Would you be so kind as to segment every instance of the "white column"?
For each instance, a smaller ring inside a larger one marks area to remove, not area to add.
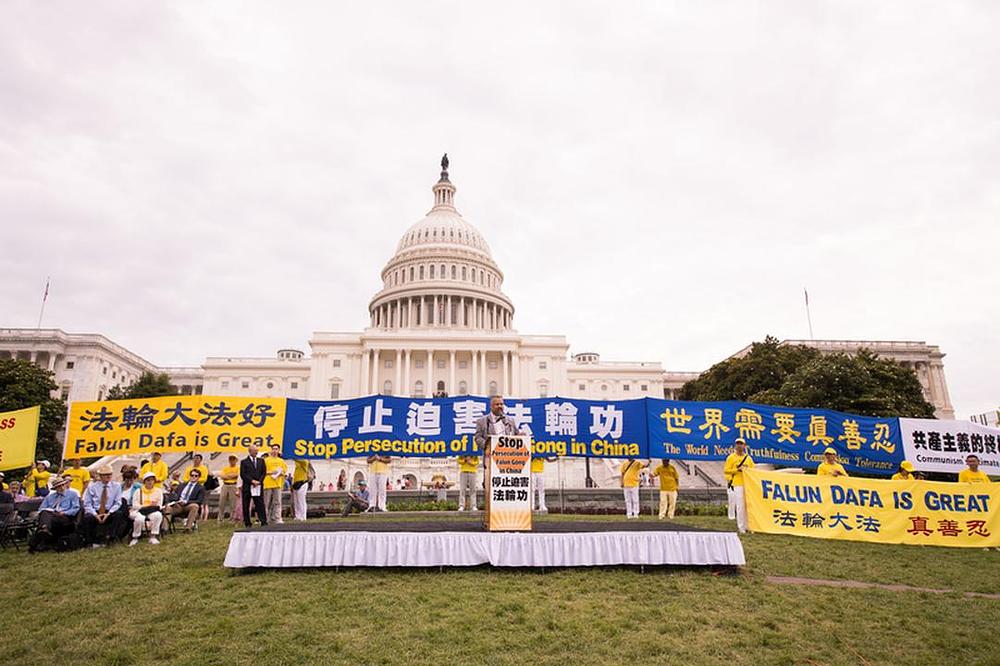
[[[370,394],[379,392],[377,385],[379,374],[380,350],[372,350],[372,360],[370,366],[370,372],[368,393]]]
[[[449,354],[449,380],[448,389],[449,395],[455,395],[456,393],[455,383],[456,373],[456,353],[454,349],[452,349]]]
[[[361,373],[359,384],[360,388],[359,393],[359,397],[368,395],[368,384],[369,372],[370,354],[369,350],[363,350],[361,361]]]
[[[410,366],[412,361],[411,357],[411,353],[409,349],[403,351],[404,364],[403,379],[404,390],[396,393],[405,397],[412,395],[412,390],[410,386]]]
[[[50,351],[49,354],[47,368],[50,371],[54,371],[55,367],[56,359],[56,354]]]
[[[426,389],[425,393],[428,397],[433,395],[434,388],[433,387],[433,366],[434,362],[433,355],[433,350],[428,349],[427,353],[426,372]]]
[[[444,319],[446,326],[451,327],[453,324],[451,313],[451,296],[447,295],[445,298],[445,312]]]
[[[396,354],[395,366],[396,366],[394,390],[393,391],[393,395],[405,395],[405,393],[401,393],[400,389],[402,378],[402,363],[403,357],[401,349],[397,349]]]
[[[408,299],[408,311],[407,326],[411,329],[414,325],[414,301],[412,297]]]
[[[521,393],[520,360],[519,352],[512,352],[513,374],[512,389],[519,397]]]
[[[469,393],[473,395],[481,395],[478,383],[478,355],[480,353],[476,350],[472,350],[470,360],[471,369],[472,373],[471,382]]]
[[[507,395],[510,391],[510,385],[507,381],[507,352],[500,352],[501,360],[502,362],[500,374],[500,384],[496,387],[502,395]]]
[[[484,350],[481,354],[481,383],[482,393],[486,393],[488,389],[487,370],[487,354]]]

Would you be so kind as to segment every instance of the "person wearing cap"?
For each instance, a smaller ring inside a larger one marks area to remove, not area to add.
[[[49,483],[52,475],[49,470],[50,464],[48,460],[38,460],[35,466],[24,479],[24,488],[28,497],[45,497],[49,492]]]
[[[368,510],[370,503],[370,495],[367,486],[367,482],[362,478],[358,483],[358,492],[348,492],[348,497],[345,501],[342,513],[342,517],[347,517],[355,510],[362,513]]]
[[[122,504],[122,489],[120,483],[112,481],[113,471],[110,465],[105,465],[97,470],[98,480],[89,484],[83,494],[83,509],[82,528],[86,539],[95,548],[101,547],[108,537],[119,533],[121,520],[125,517],[121,514]]]
[[[990,483],[990,479],[986,473],[979,469],[980,460],[976,454],[971,454],[966,457],[967,468],[959,473],[958,478],[958,482],[963,483]]]
[[[748,528],[743,472],[754,467],[754,461],[747,450],[746,441],[742,438],[736,438],[734,445],[734,452],[728,455],[724,464],[724,475],[727,481],[727,485],[732,491],[731,498],[733,509],[739,533],[745,533]]]
[[[143,528],[148,520],[150,527],[150,534],[149,543],[154,545],[159,544],[159,537],[162,521],[163,489],[156,486],[158,479],[156,473],[148,470],[142,477],[142,487],[134,494],[129,515],[133,525],[132,534],[129,546],[135,546],[141,536]]]
[[[162,488],[164,481],[166,481],[168,476],[168,467],[162,460],[162,454],[158,451],[153,451],[151,460],[144,463],[139,471],[139,475],[143,480],[147,473],[152,472],[156,480],[155,485],[156,488]]]
[[[69,527],[74,524],[80,509],[80,497],[78,493],[69,487],[71,479],[67,477],[56,477],[52,483],[52,492],[46,495],[39,508],[37,532],[48,537],[54,537],[69,531]]]
[[[219,471],[220,486],[220,492],[217,519],[219,523],[221,523],[227,510],[228,510],[230,519],[235,519],[235,514],[237,502],[237,486],[239,478],[239,468],[237,455],[228,455],[228,465],[224,467]]]
[[[842,464],[838,462],[836,450],[831,447],[827,447],[824,451],[824,462],[819,464],[816,472],[817,476],[849,477]]]
[[[82,467],[82,462],[80,458],[75,458],[71,460],[71,467],[65,470],[62,474],[71,478],[71,488],[77,491],[82,497],[87,487],[91,480],[91,474],[87,468]]]
[[[910,461],[904,460],[900,464],[896,473],[891,478],[891,480],[915,480],[914,471],[914,466]]]

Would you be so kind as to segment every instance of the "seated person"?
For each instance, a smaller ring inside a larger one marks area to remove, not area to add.
[[[345,500],[342,516],[347,518],[355,509],[359,512],[364,512],[369,509],[370,497],[366,481],[363,479],[358,482],[358,489],[357,493],[349,492],[347,500]]]
[[[113,470],[110,465],[104,465],[97,472],[98,480],[87,485],[83,498],[84,515],[82,522],[83,532],[94,549],[104,545],[107,540],[120,535],[120,526],[126,515],[122,510],[122,489],[120,483],[112,481]]]
[[[12,502],[16,503],[28,501],[30,499],[24,492],[20,482],[16,481],[12,481],[9,488],[9,492],[12,497]]]
[[[51,542],[53,539],[71,532],[75,529],[76,518],[80,508],[80,498],[77,492],[69,487],[71,479],[67,477],[57,477],[52,483],[52,491],[45,496],[39,509],[37,530],[31,548],[35,549],[41,543]]]
[[[137,544],[147,519],[150,525],[150,537],[149,542],[154,545],[159,543],[158,538],[163,517],[161,509],[163,502],[163,489],[156,487],[157,478],[154,472],[146,472],[142,479],[142,487],[134,494],[129,515],[133,523],[132,537],[128,546],[133,546]]]
[[[189,480],[170,494],[167,505],[163,508],[164,517],[169,518],[179,515],[185,515],[184,528],[188,531],[196,527],[201,507],[205,502],[205,491],[201,481],[201,472],[197,467],[189,470]]]

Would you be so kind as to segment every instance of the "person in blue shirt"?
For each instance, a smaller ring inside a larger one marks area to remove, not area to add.
[[[73,525],[80,510],[80,497],[78,493],[69,487],[71,479],[67,477],[58,477],[53,483],[51,492],[45,496],[39,509],[36,536],[39,541],[48,541],[72,530],[68,529]]]
[[[87,541],[91,543],[93,548],[102,547],[110,537],[120,534],[122,522],[127,513],[123,514],[121,484],[112,480],[113,471],[110,465],[103,465],[97,472],[98,481],[89,483],[84,493],[82,501],[84,513],[82,520],[83,532]]]
[[[370,503],[370,495],[368,490],[366,481],[362,479],[358,481],[358,490],[356,493],[352,492],[348,492],[348,498],[344,503],[344,507],[342,513],[343,518],[349,516],[354,509],[360,512],[364,512],[368,510]]]

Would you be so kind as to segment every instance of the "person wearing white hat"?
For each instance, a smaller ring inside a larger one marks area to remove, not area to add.
[[[37,534],[43,539],[57,537],[64,533],[71,531],[70,526],[74,524],[80,509],[80,498],[78,493],[69,487],[71,479],[67,477],[56,477],[52,483],[52,491],[43,500],[39,508]]]
[[[128,546],[133,546],[137,544],[147,519],[150,526],[150,544],[158,544],[161,524],[163,519],[162,509],[163,501],[163,492],[162,487],[155,487],[158,480],[157,473],[148,470],[142,477],[142,487],[134,494],[130,514],[133,524],[132,537]]]
[[[25,492],[28,497],[45,497],[49,492],[49,483],[52,475],[49,470],[50,464],[48,460],[38,460],[35,466],[24,479],[24,488]]]
[[[838,458],[836,450],[831,447],[827,447],[824,451],[824,462],[819,464],[816,472],[817,476],[849,477],[842,464],[838,463]]]
[[[120,483],[112,481],[113,471],[112,467],[106,464],[97,470],[98,481],[89,483],[83,495],[83,503],[84,513],[82,521],[83,532],[94,548],[102,547],[109,536],[119,535],[121,522],[124,517],[121,511],[122,488]]]
[[[733,510],[737,524],[738,532],[745,533],[748,528],[747,514],[745,501],[743,472],[747,469],[754,467],[754,461],[747,450],[746,441],[742,438],[736,438],[734,445],[734,452],[727,457],[724,464],[724,475],[727,481],[727,486],[733,492],[730,496]]]

